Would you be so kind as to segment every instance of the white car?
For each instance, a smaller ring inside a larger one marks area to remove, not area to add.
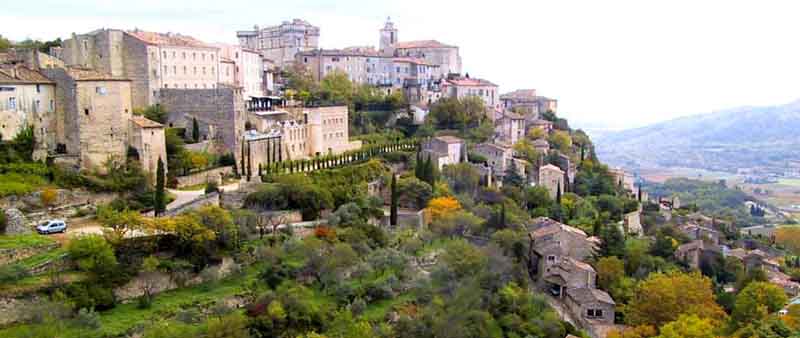
[[[62,220],[50,220],[42,223],[36,227],[37,232],[41,234],[49,234],[53,233],[66,232],[67,228],[67,224]]]

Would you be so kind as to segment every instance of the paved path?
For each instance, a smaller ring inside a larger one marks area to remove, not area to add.
[[[179,206],[183,205],[196,199],[204,195],[204,188],[197,190],[181,190],[167,189],[168,192],[172,194],[176,197],[173,201],[166,206],[166,210],[172,210]],[[233,182],[233,183],[219,187],[220,190],[225,191],[234,191],[238,190],[239,186],[239,182]]]

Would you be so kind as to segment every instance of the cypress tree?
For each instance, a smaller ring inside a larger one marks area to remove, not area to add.
[[[195,143],[199,142],[200,136],[199,125],[197,120],[194,116],[193,118],[192,127],[192,137]]]
[[[561,184],[559,181],[557,188],[556,197],[556,201],[559,206],[561,203]]]
[[[424,178],[423,180],[433,187],[434,183],[434,166],[430,154],[425,161],[424,168],[424,175],[423,173]]]
[[[154,212],[157,217],[165,210],[165,175],[164,164],[160,156],[157,162],[156,177],[156,187],[154,199]]]
[[[501,203],[500,225],[500,228],[506,228],[506,210],[505,203]]]
[[[241,158],[240,156],[241,165],[240,167],[242,176],[247,176],[246,172],[245,159],[245,143],[242,143]]]
[[[391,184],[391,193],[390,226],[397,226],[398,210],[398,197],[396,183],[396,176],[397,175],[393,174]]]
[[[638,185],[637,201],[641,203],[642,201],[642,191],[641,184]]]
[[[248,182],[250,181],[252,174],[251,162],[249,158],[248,159],[246,162],[246,177]]]

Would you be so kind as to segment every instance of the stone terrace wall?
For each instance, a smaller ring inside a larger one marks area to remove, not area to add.
[[[165,211],[162,216],[172,216],[177,215],[185,211],[196,209],[208,205],[219,205],[219,193],[214,192],[214,193],[207,194],[188,202],[178,206],[170,210]]]
[[[204,184],[211,181],[215,182],[219,185],[221,181],[222,176],[233,175],[233,166],[227,166],[225,167],[221,167],[204,171],[184,176],[176,177],[178,182],[178,188],[197,185]]]
[[[159,90],[159,101],[166,111],[169,112],[168,123],[176,127],[184,125],[188,115],[215,125],[226,148],[235,154],[239,150],[237,146],[244,124],[243,100],[240,89],[219,86],[213,89],[169,89],[165,88]]]

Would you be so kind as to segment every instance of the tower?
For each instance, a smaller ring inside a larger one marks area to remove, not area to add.
[[[394,26],[392,22],[390,17],[388,17],[384,27],[380,31],[380,50],[387,54],[393,54],[393,45],[397,43],[398,39],[398,30]]]

